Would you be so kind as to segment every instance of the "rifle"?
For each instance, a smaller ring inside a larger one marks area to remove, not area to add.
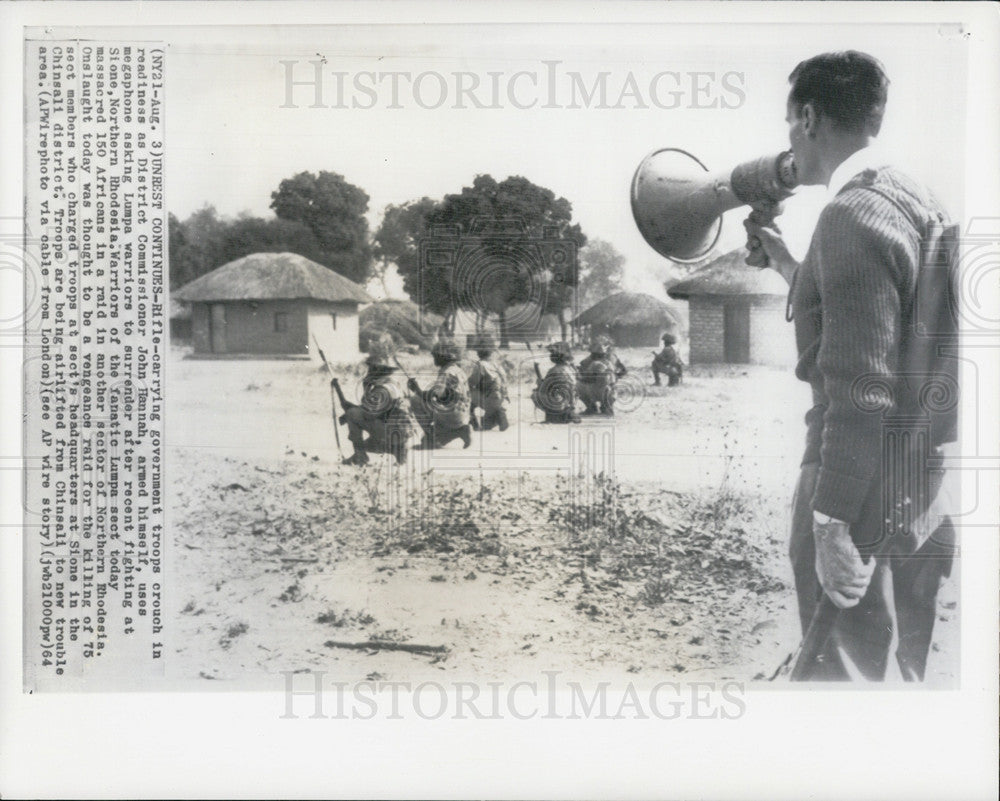
[[[332,415],[334,422],[334,428],[336,444],[339,455],[343,460],[344,456],[339,434],[339,427],[338,423],[342,423],[346,422],[345,415],[338,418],[337,413],[336,396],[340,397],[345,413],[347,408],[346,402],[340,389],[339,383],[314,335],[313,341],[327,371],[331,378],[331,389],[336,391],[331,393]]]
[[[818,656],[825,647],[840,616],[840,610],[824,592],[815,610],[802,641],[796,650],[788,656],[771,677],[772,681],[780,677],[788,676],[789,680],[795,682],[808,680],[808,675],[815,663]],[[879,555],[886,550],[887,543],[879,549]],[[868,558],[875,559],[877,555],[872,555]]]
[[[358,405],[347,400],[340,386],[339,381],[335,376],[331,380],[331,388],[335,391],[341,405],[345,412],[339,419],[341,423],[346,423],[346,411]]]

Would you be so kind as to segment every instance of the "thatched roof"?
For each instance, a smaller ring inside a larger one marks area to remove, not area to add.
[[[641,293],[620,292],[603,299],[573,319],[573,325],[609,326],[657,326],[662,328],[671,329],[677,326],[679,322],[676,315],[666,303],[650,295]]]
[[[190,319],[192,314],[190,304],[177,300],[176,293],[171,293],[168,307],[169,315],[169,319],[173,320],[182,319]]]
[[[787,296],[788,287],[784,279],[772,270],[747,266],[744,260],[748,253],[743,247],[719,257],[687,278],[667,287],[667,293],[671,298],[686,300],[692,296],[713,295],[764,295]]]
[[[313,299],[338,302],[370,303],[372,299],[362,287],[329,269],[298,254],[285,252],[252,254],[228,263],[190,282],[172,295],[179,300],[193,302],[242,300]]]

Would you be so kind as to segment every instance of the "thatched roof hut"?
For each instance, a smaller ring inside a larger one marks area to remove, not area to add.
[[[290,356],[318,358],[319,347],[330,361],[350,361],[359,358],[358,306],[372,302],[370,295],[359,285],[323,266],[295,253],[254,253],[228,263],[173,292],[173,298],[192,304],[192,337],[195,355]]]
[[[669,297],[680,300],[689,300],[691,296],[744,296],[753,295],[786,297],[788,288],[784,279],[773,270],[750,267],[744,262],[748,252],[742,247],[717,258],[687,278],[667,287],[667,293]]]
[[[788,290],[785,280],[772,270],[750,267],[745,264],[747,250],[740,248],[717,258],[687,278],[667,287],[669,297],[689,301],[690,363],[758,363],[786,365],[794,362],[794,337],[785,319],[785,306]]]
[[[173,294],[177,300],[196,302],[215,302],[245,300],[308,299],[335,302],[370,303],[373,299],[361,286],[331,270],[298,254],[283,252],[252,254],[228,263],[190,282]]]
[[[577,316],[572,322],[575,328],[588,327],[591,333],[607,333],[618,346],[655,346],[659,344],[661,335],[668,331],[677,335],[680,328],[679,315],[666,303],[650,295],[642,293],[620,292],[603,299]]]

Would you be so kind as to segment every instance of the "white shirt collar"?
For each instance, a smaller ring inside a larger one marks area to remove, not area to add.
[[[855,152],[841,163],[832,174],[828,186],[828,198],[832,200],[850,180],[860,173],[867,169],[885,166],[886,162],[884,154],[875,142]]]

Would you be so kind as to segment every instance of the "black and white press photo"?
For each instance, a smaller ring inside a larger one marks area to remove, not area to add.
[[[359,726],[487,724],[540,733],[547,724],[647,732],[648,744],[710,725],[713,739],[760,726],[765,707],[820,725],[809,705],[880,719],[879,705],[928,705],[957,721],[994,667],[995,547],[996,217],[995,86],[983,70],[998,32],[973,7],[900,4],[898,19],[878,7],[823,4],[814,22],[798,4],[617,5],[527,7],[410,5],[248,5],[222,20],[205,4],[122,5],[120,17],[19,13],[17,85],[6,79],[3,108],[18,109],[23,168],[1,214],[23,305],[8,317],[22,391],[20,569],[18,692],[27,698],[175,697],[213,706],[246,697],[289,730],[325,719],[340,739]],[[676,784],[577,785],[580,794],[806,793],[799,778],[772,785],[751,772],[742,785],[704,775]],[[430,792],[485,792],[438,776],[416,785]],[[386,775],[349,792],[406,794]],[[541,780],[506,793],[560,793]],[[847,794],[860,792],[860,776],[839,775]]]

